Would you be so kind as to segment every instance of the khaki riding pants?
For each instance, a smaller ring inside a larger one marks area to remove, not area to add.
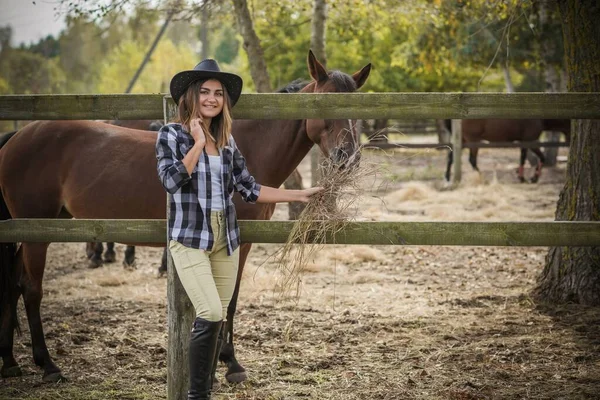
[[[223,211],[214,211],[210,213],[214,237],[214,245],[212,250],[206,251],[187,247],[176,241],[171,240],[169,246],[175,267],[180,280],[195,309],[196,317],[215,322],[226,319],[227,309],[234,290],[237,276],[239,256],[239,247],[231,256],[227,256],[227,236],[225,220]]]

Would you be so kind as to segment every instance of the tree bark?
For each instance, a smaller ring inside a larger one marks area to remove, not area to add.
[[[325,68],[326,66],[326,53],[325,49],[326,37],[326,29],[327,7],[326,0],[314,0],[313,9],[313,13],[311,35],[311,49],[316,57]]]
[[[567,180],[559,198],[556,214],[556,220],[582,221],[600,221],[600,142],[597,138],[600,133],[600,120],[573,120],[571,143],[567,168]],[[534,292],[540,300],[553,303],[572,302],[591,305],[600,305],[600,247],[555,247],[550,249],[546,259],[546,264]],[[563,32],[569,81],[568,86],[570,92],[600,92],[600,36],[600,9],[595,0],[569,0],[559,3],[563,24]]]
[[[260,93],[271,92],[272,90],[266,63],[264,57],[264,53],[259,39],[254,29],[252,20],[246,0],[233,0],[234,8],[238,29],[243,39],[243,46],[248,56],[249,62],[250,72],[257,91]]]
[[[513,84],[509,68],[508,67],[505,62],[502,62],[501,68],[502,68],[505,84],[507,91],[507,93],[514,93],[515,91],[514,84]]]

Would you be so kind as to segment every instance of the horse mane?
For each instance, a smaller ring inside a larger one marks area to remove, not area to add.
[[[357,90],[357,86],[355,80],[349,75],[343,72],[337,70],[329,71],[329,78],[335,86],[337,92],[354,92]]]
[[[310,83],[311,82],[300,79],[296,79],[285,86],[277,90],[276,93],[296,93],[300,91]]]

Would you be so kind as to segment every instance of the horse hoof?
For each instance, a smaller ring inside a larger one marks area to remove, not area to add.
[[[524,177],[519,177],[520,184],[521,183],[525,183],[526,181]]]
[[[103,264],[102,260],[91,258],[93,259],[90,259],[88,264],[88,268],[93,269],[97,268],[102,266]]]
[[[533,183],[537,183],[539,179],[539,177],[535,176],[531,178],[530,182]]]
[[[130,263],[129,263],[125,260],[124,259],[123,264],[124,269],[131,270],[135,270],[137,266],[136,265],[136,260],[134,260]]]
[[[105,263],[114,263],[116,260],[116,256],[115,252],[110,252],[112,253],[105,253],[103,258]]]
[[[237,372],[226,374],[225,379],[230,383],[240,383],[244,381],[248,378],[247,372],[245,371],[240,371],[242,372]]]
[[[52,383],[68,382],[67,381],[67,379],[63,376],[62,376],[61,372],[57,372],[53,373],[47,374],[42,378],[43,382]]]
[[[22,371],[19,366],[11,366],[13,367],[6,368],[2,368],[1,372],[0,370],[0,375],[4,378],[9,378],[22,376]]]

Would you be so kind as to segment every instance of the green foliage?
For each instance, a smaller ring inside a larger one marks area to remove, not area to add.
[[[46,58],[51,58],[59,56],[60,52],[60,45],[57,39],[56,39],[51,35],[49,35],[45,38],[41,39],[38,43],[30,45],[27,49],[31,52],[39,54]]]
[[[60,93],[62,92],[67,80],[56,59],[47,59],[37,53],[33,53],[25,50],[13,49],[6,60],[0,64],[0,94],[31,94]]]
[[[219,62],[231,64],[238,55],[240,44],[237,37],[236,31],[231,26],[223,26],[221,30],[214,36],[215,47],[214,58]]]
[[[132,89],[132,93],[164,93],[169,91],[168,87],[170,80],[176,72],[192,68],[196,56],[187,43],[182,43],[178,46],[169,41],[162,41],[158,45],[150,61],[145,67],[144,71]],[[141,48],[136,41],[126,41],[109,53],[104,59],[100,67],[99,80],[96,87],[97,93],[123,93],[144,58],[146,50]]]
[[[561,28],[554,13],[550,13],[550,25],[542,31],[539,25],[538,10],[532,0],[499,0],[492,2],[481,0],[415,0],[407,3],[394,0],[328,0],[326,39],[327,68],[354,71],[371,61],[374,67],[363,91],[503,91],[505,86],[499,65],[509,65],[514,84],[521,90],[544,90],[540,66],[541,37],[551,37],[557,42],[557,50],[550,60],[555,65],[562,66]],[[118,4],[128,4],[128,13],[115,3],[102,9],[98,7],[99,1],[73,0],[66,29],[56,38],[50,36],[22,49],[10,48],[11,27],[0,28],[0,92],[5,93],[111,93],[125,90],[164,21],[170,3],[129,0]],[[248,2],[255,29],[261,41],[273,88],[278,88],[298,78],[309,79],[305,57],[310,45],[313,0],[265,0]],[[169,79],[176,71],[191,68],[199,59],[198,24],[202,2],[186,1],[186,10],[177,14],[134,88],[134,92],[167,92]],[[254,90],[246,53],[241,48],[242,39],[236,30],[230,2],[211,2],[207,4],[210,54],[224,67],[243,76],[246,92]]]

